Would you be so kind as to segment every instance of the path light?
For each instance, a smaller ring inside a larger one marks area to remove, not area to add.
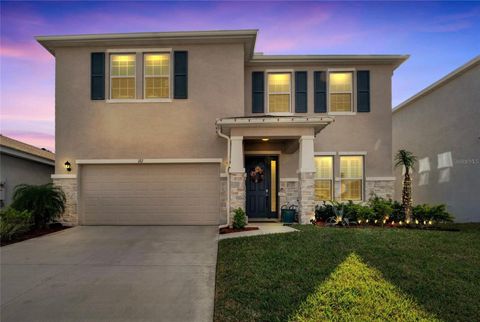
[[[432,225],[432,221],[431,220],[427,223],[430,225]]]
[[[402,225],[402,221],[399,221],[399,225]]]
[[[361,224],[362,220],[360,219],[359,218],[358,223]]]
[[[386,222],[386,220],[383,220],[383,224],[387,223]]]
[[[376,224],[378,221],[376,218],[374,222]]]
[[[423,224],[426,225],[426,221],[424,219]]]
[[[369,219],[367,219],[366,222],[367,224],[369,221]]]
[[[69,161],[66,161],[64,164],[66,170],[69,172],[72,170],[71,165]]]
[[[406,224],[410,224],[410,220],[408,220],[407,219]]]
[[[417,220],[416,218],[415,222],[418,226],[419,223],[418,218]]]

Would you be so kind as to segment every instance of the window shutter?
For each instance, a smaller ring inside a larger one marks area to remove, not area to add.
[[[357,112],[370,112],[370,75],[369,71],[357,71]]]
[[[314,113],[327,113],[327,102],[326,79],[326,72],[322,71],[315,71],[314,74]]]
[[[252,113],[264,113],[264,72],[252,72]]]
[[[174,99],[188,99],[188,51],[175,51],[174,54]]]
[[[305,71],[299,71],[295,72],[295,112],[298,113],[306,113],[307,111],[307,72]]]
[[[101,52],[97,52],[95,53],[91,53],[91,100],[105,100],[105,53]]]

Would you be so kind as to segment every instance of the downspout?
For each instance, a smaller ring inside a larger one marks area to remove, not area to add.
[[[230,225],[230,183],[229,172],[231,160],[230,161],[231,155],[231,142],[230,137],[226,135],[221,132],[221,126],[217,126],[216,131],[218,135],[219,136],[227,140],[227,165],[225,169],[226,178],[227,182],[227,201],[226,205],[227,213],[227,223],[223,225],[219,225],[219,229],[229,227]]]

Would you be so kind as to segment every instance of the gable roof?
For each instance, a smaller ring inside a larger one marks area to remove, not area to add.
[[[42,149],[36,147],[20,141],[11,138],[0,134],[0,152],[7,154],[40,162],[53,165],[55,160],[55,154],[49,151]]]
[[[395,107],[391,112],[394,113],[424,96],[430,93],[440,87],[453,80],[460,76],[469,70],[480,64],[480,54],[474,58],[466,63],[445,76],[431,85],[425,88],[416,94],[400,104]]]

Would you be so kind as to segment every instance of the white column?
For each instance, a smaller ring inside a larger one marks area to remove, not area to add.
[[[243,141],[243,136],[232,136],[231,139],[231,156],[230,173],[244,173],[245,171],[244,164]]]
[[[300,145],[299,152],[299,167],[298,172],[315,172],[314,159],[314,136],[302,136],[299,140]]]

